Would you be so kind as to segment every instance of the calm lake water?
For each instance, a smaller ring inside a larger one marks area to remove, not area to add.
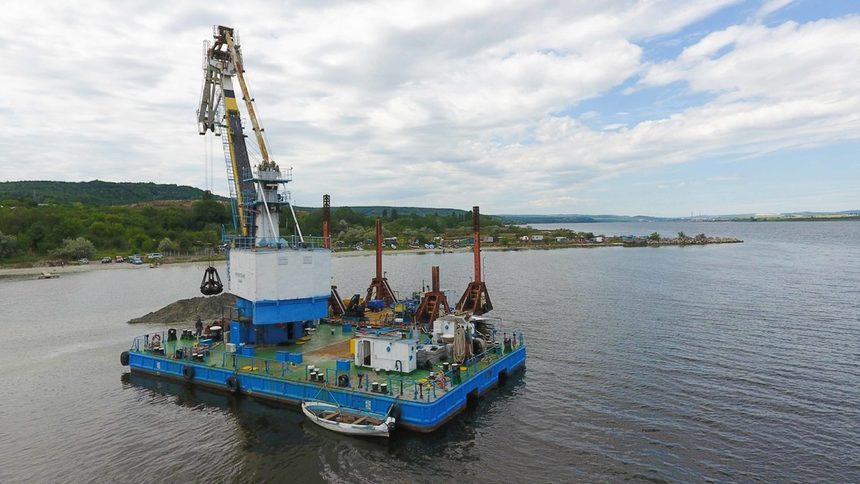
[[[204,265],[95,271],[49,280],[0,280],[0,384],[0,482],[330,481],[341,482],[545,482],[646,480],[653,481],[860,481],[860,222],[718,223],[574,224],[566,227],[603,234],[705,234],[740,237],[745,244],[694,247],[569,249],[549,251],[485,252],[485,275],[499,318],[524,330],[529,350],[526,370],[431,436],[401,432],[386,442],[360,440],[331,433],[306,422],[298,409],[238,398],[130,374],[118,361],[134,336],[161,328],[128,325],[124,322],[179,299],[196,295]],[[430,266],[441,265],[442,286],[459,296],[471,275],[470,253],[386,256],[385,268],[392,287],[406,294],[430,280]],[[364,290],[373,273],[373,257],[335,258],[334,279],[344,296]]]

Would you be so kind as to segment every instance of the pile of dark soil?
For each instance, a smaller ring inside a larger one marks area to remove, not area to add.
[[[224,317],[229,318],[236,299],[234,295],[227,293],[223,293],[217,296],[205,297],[203,296],[180,300],[170,304],[159,310],[128,321],[129,324],[145,323],[166,325],[176,323],[187,323],[192,326],[198,317],[205,321],[209,321]]]

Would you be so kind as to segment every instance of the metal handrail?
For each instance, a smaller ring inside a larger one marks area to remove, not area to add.
[[[277,249],[317,249],[326,248],[330,238],[315,236],[306,236],[302,238],[298,236],[283,236],[276,238],[261,238],[242,236],[222,235],[222,240],[229,248],[266,250]]]

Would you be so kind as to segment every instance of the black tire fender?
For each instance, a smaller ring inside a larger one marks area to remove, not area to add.
[[[235,376],[231,376],[227,378],[226,383],[228,390],[233,394],[237,394],[240,389],[240,383],[239,379]]]
[[[122,366],[129,366],[129,352],[127,351],[123,351],[120,356],[120,361]]]
[[[345,374],[340,374],[337,381],[339,387],[348,387],[350,386],[350,382],[349,375]]]
[[[195,368],[191,366],[185,366],[182,371],[184,379],[187,381],[191,381],[194,379],[195,375]]]

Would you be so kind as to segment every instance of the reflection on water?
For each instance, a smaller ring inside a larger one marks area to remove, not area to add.
[[[241,477],[268,480],[282,478],[284,469],[290,469],[290,475],[315,476],[323,469],[325,478],[351,480],[357,458],[361,460],[361,467],[369,479],[373,475],[394,477],[398,463],[408,462],[410,466],[422,467],[440,461],[462,464],[435,472],[435,478],[452,478],[473,474],[461,466],[481,459],[471,449],[479,435],[481,416],[493,412],[496,400],[510,398],[523,383],[522,372],[511,378],[496,392],[471,404],[443,430],[429,434],[397,431],[388,439],[343,436],[321,428],[308,421],[296,406],[231,395],[187,384],[138,373],[122,373],[121,380],[123,388],[134,392],[154,405],[172,404],[193,411],[226,415],[233,424],[230,437],[220,431],[197,434],[197,438],[227,439],[235,443],[242,456]],[[319,449],[334,449],[336,452],[319,452]],[[217,472],[230,472],[226,469],[216,467]]]

